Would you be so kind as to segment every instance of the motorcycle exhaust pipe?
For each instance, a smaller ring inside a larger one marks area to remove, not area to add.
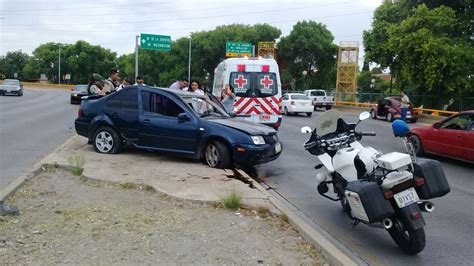
[[[420,210],[424,212],[430,213],[434,212],[435,208],[435,206],[432,202],[428,201],[424,201],[426,202],[419,203]]]
[[[385,218],[382,222],[383,227],[388,230],[388,229],[392,228],[393,224],[392,220],[389,218]]]

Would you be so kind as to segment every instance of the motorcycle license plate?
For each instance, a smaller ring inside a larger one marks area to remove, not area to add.
[[[281,152],[282,148],[281,147],[281,143],[277,142],[275,145],[275,154],[277,154]]]
[[[419,201],[419,198],[414,188],[411,188],[401,192],[394,195],[395,200],[399,208],[402,208],[411,204],[415,203]]]

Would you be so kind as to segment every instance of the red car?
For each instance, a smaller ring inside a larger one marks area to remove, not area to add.
[[[401,118],[401,96],[391,96],[380,100],[379,101],[376,106],[372,108],[370,112],[373,119],[382,118],[386,119],[387,121],[391,122],[397,119]],[[417,114],[413,107],[411,103],[410,104],[406,118],[408,122],[417,122]]]
[[[436,154],[461,160],[474,163],[474,110],[469,110],[453,115],[442,121],[433,124],[433,126],[416,128],[412,129],[412,135],[410,139],[414,146],[416,152],[419,156],[425,152]]]

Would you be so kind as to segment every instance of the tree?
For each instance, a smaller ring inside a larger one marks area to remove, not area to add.
[[[474,71],[474,47],[471,39],[472,33],[472,6],[471,1],[465,0],[454,1],[444,0],[402,0],[394,2],[385,2],[375,11],[372,26],[372,30],[364,32],[364,43],[366,54],[366,60],[379,64],[382,69],[389,68],[391,73],[396,77],[398,85],[402,88],[408,88],[414,93],[422,94],[427,93],[433,95],[449,97],[474,93],[473,80],[468,78]]]
[[[17,78],[21,79],[23,76],[23,70],[24,66],[28,63],[29,58],[28,54],[24,53],[20,50],[18,51],[8,52],[5,56],[0,58],[0,76],[4,76],[6,78],[15,78],[14,73],[17,73]]]
[[[322,88],[326,89],[334,87],[335,82],[337,46],[333,44],[334,37],[330,31],[323,24],[312,21],[304,21],[296,23],[289,35],[282,38],[278,45],[279,51],[279,55],[285,59],[288,63],[288,70],[296,81],[296,88]],[[304,73],[308,74],[305,77]]]

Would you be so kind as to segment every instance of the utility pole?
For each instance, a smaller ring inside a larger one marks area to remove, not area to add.
[[[61,84],[61,45],[62,44],[58,43],[59,49],[58,67],[58,84]]]
[[[134,79],[136,83],[136,78],[138,75],[138,54],[139,44],[139,40],[140,36],[138,35],[136,35],[135,46],[135,77]]]
[[[190,34],[189,43],[189,51],[188,68],[188,82],[192,81],[191,80],[191,61],[192,45],[192,34]],[[190,87],[190,84],[189,85]]]

